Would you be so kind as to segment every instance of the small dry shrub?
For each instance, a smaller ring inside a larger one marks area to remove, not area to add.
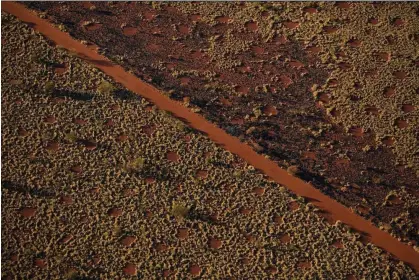
[[[130,161],[125,165],[124,170],[128,172],[134,172],[139,171],[143,168],[145,163],[145,159],[141,157],[139,157]]]
[[[45,87],[44,88],[46,93],[52,93],[55,87],[55,86],[54,82],[50,81],[48,81],[45,83]]]
[[[71,133],[66,133],[65,136],[65,140],[66,140],[71,143],[72,143],[76,142],[78,138],[77,139],[77,135],[73,132],[69,132]]]
[[[106,81],[103,81],[98,87],[98,91],[103,94],[111,94],[115,89],[115,87],[110,83]]]
[[[171,215],[172,215],[176,218],[180,218],[182,219],[187,217],[189,213],[189,208],[182,203],[175,201],[172,204]]]
[[[140,157],[138,158],[137,158],[131,161],[129,164],[130,167],[137,170],[143,168],[145,162],[144,158]]]

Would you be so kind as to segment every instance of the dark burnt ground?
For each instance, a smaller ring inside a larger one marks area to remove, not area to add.
[[[359,133],[355,130],[347,134],[342,127],[333,123],[326,113],[320,102],[316,101],[310,89],[314,84],[323,85],[330,75],[317,59],[315,51],[301,43],[278,35],[266,42],[251,27],[233,31],[225,18],[218,19],[219,24],[211,26],[199,20],[197,16],[186,16],[174,8],[165,6],[159,10],[153,9],[152,4],[138,3],[94,3],[94,9],[88,3],[55,3],[37,2],[26,4],[32,8],[46,12],[49,19],[58,24],[62,24],[74,37],[97,45],[104,54],[133,72],[141,78],[169,94],[171,98],[181,101],[230,133],[247,142],[259,152],[267,155],[281,166],[300,177],[311,182],[325,193],[369,219],[407,241],[409,239],[415,243],[419,241],[417,233],[419,221],[417,204],[407,206],[402,202],[388,200],[389,193],[404,186],[408,194],[416,199],[418,195],[418,179],[412,170],[396,165],[396,160],[392,150],[384,146],[368,149],[375,146],[375,135],[370,132]],[[222,49],[210,49],[216,40],[221,40]],[[250,45],[236,46],[238,41],[247,41]],[[231,61],[240,61],[241,65],[229,65]],[[327,102],[327,97],[319,96],[320,101]]]

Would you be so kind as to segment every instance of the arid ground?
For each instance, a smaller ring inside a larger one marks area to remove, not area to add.
[[[255,150],[269,157],[304,180],[308,181],[327,194],[406,242],[418,243],[419,218],[418,209],[419,133],[418,129],[419,81],[417,49],[419,44],[418,25],[418,3],[285,3],[143,3],[129,2],[57,3],[37,2],[27,4],[76,38],[97,46],[102,53],[165,92],[172,98],[181,101],[230,133],[253,146]]]
[[[417,279],[418,233],[419,179],[418,114],[419,98],[418,52],[419,36],[418,17],[419,5],[415,3],[245,3],[33,2],[24,4],[51,23],[51,27],[65,32],[151,85],[195,114],[201,115],[263,156],[353,211],[346,219],[361,216],[398,240],[383,232],[389,243],[401,245],[398,252],[379,248],[373,237],[354,229],[316,207],[316,202],[300,196],[253,166],[203,133],[142,97],[100,70],[100,63],[84,57],[76,50],[61,46],[37,31],[35,24],[22,21],[2,9],[2,178],[2,278],[14,279],[191,279]]]

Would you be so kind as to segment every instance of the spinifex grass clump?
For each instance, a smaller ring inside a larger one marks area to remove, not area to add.
[[[137,172],[144,168],[145,163],[145,159],[141,157],[138,157],[128,162],[125,166],[125,171],[132,172]]]
[[[106,81],[103,81],[98,87],[98,91],[103,94],[111,94],[115,89],[115,87],[110,83]]]
[[[78,140],[77,135],[73,132],[68,132],[70,133],[66,133],[65,136],[65,140],[69,142],[69,143],[73,143],[77,141]]]
[[[171,215],[178,219],[186,219],[189,213],[189,208],[182,203],[175,201],[172,204]]]
[[[144,162],[145,162],[144,158],[139,157],[134,160],[130,162],[130,166],[135,169],[140,169],[144,166]]]
[[[50,81],[49,81],[45,83],[45,92],[48,93],[52,93],[54,90],[55,86],[54,82]]]

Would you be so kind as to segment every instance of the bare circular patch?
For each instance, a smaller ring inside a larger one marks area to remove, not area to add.
[[[122,209],[118,208],[112,208],[108,210],[108,215],[112,217],[117,217],[121,216],[123,212]]]
[[[252,52],[256,55],[260,55],[264,54],[265,51],[264,48],[257,46],[252,46],[251,48]]]
[[[277,267],[273,266],[270,266],[266,268],[267,273],[268,273],[273,275],[278,273],[278,271]]]
[[[135,265],[131,263],[127,264],[123,269],[124,274],[125,274],[129,276],[133,276],[137,275],[137,270],[136,265]]]
[[[402,110],[404,113],[408,113],[413,111],[415,110],[415,106],[414,106],[410,104],[403,104],[402,106]]]
[[[58,64],[54,66],[54,72],[59,75],[60,75],[64,74],[67,70],[67,68],[66,64]]]
[[[291,211],[295,211],[299,209],[300,207],[298,202],[294,201],[290,202],[288,205],[288,209]]]
[[[338,30],[338,28],[333,26],[325,26],[324,28],[323,26],[323,31],[327,34],[332,34],[337,32]]]
[[[47,143],[46,148],[49,151],[54,152],[59,150],[59,146],[58,142],[52,141],[51,141]]]
[[[362,43],[363,42],[357,39],[350,39],[347,43],[349,46],[354,47],[360,47]]]
[[[178,163],[180,158],[180,156],[175,152],[168,152],[166,155],[166,159],[172,162]]]
[[[163,277],[166,278],[171,276],[174,272],[168,269],[164,269],[162,273]]]
[[[121,240],[121,244],[127,247],[131,246],[136,240],[136,237],[134,236],[126,236]]]
[[[405,79],[408,75],[408,73],[404,71],[395,71],[393,74],[396,78],[401,80]]]
[[[301,269],[307,269],[311,268],[311,263],[307,261],[300,261],[302,262],[298,262],[297,267]]]
[[[181,77],[180,80],[180,85],[182,86],[186,86],[191,82],[191,78],[187,77]]]
[[[36,214],[36,210],[38,209],[31,207],[25,207],[21,209],[20,212],[21,215],[26,218],[32,217]]]
[[[395,124],[398,128],[403,129],[408,127],[409,125],[407,121],[403,119],[399,119],[401,118],[397,119],[396,118]]]
[[[399,27],[403,27],[405,25],[405,21],[404,20],[400,18],[397,18],[393,20],[393,22],[394,26]]]
[[[291,241],[291,237],[287,234],[282,234],[284,235],[281,235],[279,239],[281,242],[282,243],[289,243]]]
[[[201,268],[197,265],[191,265],[189,268],[189,273],[193,275],[194,276],[199,276],[201,273]]]
[[[196,175],[198,178],[204,179],[208,177],[208,171],[204,170],[199,170]]]
[[[310,14],[314,14],[319,12],[318,11],[316,8],[312,7],[305,7],[304,9],[303,7],[303,12]]]
[[[295,29],[299,27],[300,23],[299,22],[285,21],[287,22],[283,22],[284,26],[287,28],[291,29]]]
[[[191,32],[190,28],[186,25],[179,25],[178,28],[179,32],[184,35],[186,35],[190,33]]]
[[[333,247],[341,249],[345,247],[344,246],[341,240],[335,240],[332,244]]]
[[[177,238],[181,240],[183,240],[187,238],[188,238],[189,234],[189,232],[187,228],[180,228],[179,230],[178,228]]]
[[[197,14],[194,14],[190,16],[190,20],[194,22],[197,22],[201,20],[201,15]]]
[[[240,86],[236,86],[235,89],[236,92],[244,94],[248,94],[250,90],[248,87]]]
[[[83,22],[82,25],[85,30],[89,31],[93,31],[97,30],[101,28],[103,24],[99,23],[91,22]]]
[[[123,28],[123,34],[126,36],[134,36],[138,31],[139,30],[135,27],[133,27],[127,26]]]
[[[258,25],[257,23],[253,21],[248,21],[250,22],[246,22],[245,25],[246,29],[250,31],[254,31],[253,32],[258,30]]]
[[[348,2],[338,2],[334,5],[337,5],[335,6],[341,9],[349,9],[351,6],[352,5]]]
[[[364,131],[363,128],[359,127],[353,127],[349,129],[349,133],[356,137],[361,137],[364,135]]]
[[[242,206],[239,210],[239,213],[245,215],[249,215],[251,213],[251,209],[243,207]]]
[[[209,247],[214,249],[218,249],[221,248],[222,244],[222,241],[219,239],[214,238],[210,238],[209,241]]]
[[[392,146],[395,142],[395,141],[394,137],[388,136],[387,136],[382,139],[382,143],[387,146]]]
[[[73,122],[76,124],[80,125],[84,125],[88,122],[86,120],[79,118],[75,118]]]
[[[225,24],[230,23],[234,20],[226,16],[219,16],[214,19],[217,21],[217,22]]]
[[[47,123],[51,124],[56,123],[56,118],[53,116],[48,116],[44,118],[44,122]]]
[[[117,136],[117,141],[120,142],[124,142],[128,140],[128,136],[125,134],[121,134]]]
[[[73,204],[73,200],[71,196],[66,195],[62,195],[60,200],[62,204],[66,205],[70,205]]]
[[[252,191],[255,195],[262,196],[265,192],[265,188],[259,187],[254,187],[252,190]]]
[[[283,222],[283,217],[276,214],[275,214],[273,218],[273,222],[278,225],[281,225]]]
[[[275,106],[269,105],[268,105],[263,108],[263,114],[267,116],[275,116],[279,113],[278,112]]]
[[[47,263],[45,259],[43,259],[37,258],[39,259],[35,259],[34,264],[36,266],[39,268],[44,269],[47,267]]]
[[[152,177],[148,177],[145,179],[146,183],[151,184],[155,183],[156,181],[156,179]]]
[[[394,87],[386,87],[384,90],[384,96],[386,97],[390,97],[394,95],[395,94],[395,90]]]
[[[79,174],[82,172],[82,167],[79,165],[74,165],[76,166],[72,166],[70,169],[71,172]]]

